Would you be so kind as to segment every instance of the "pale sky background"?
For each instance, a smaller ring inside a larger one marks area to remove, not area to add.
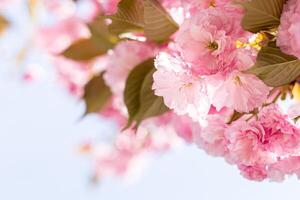
[[[177,200],[185,199],[194,200],[217,200],[221,199],[240,200],[266,199],[279,200],[285,199],[296,200],[300,198],[300,182],[294,176],[283,183],[258,183],[249,181],[240,176],[236,168],[225,163],[223,159],[210,157],[195,147],[186,147],[180,150],[166,154],[157,158],[152,162],[139,181],[133,184],[129,185],[118,179],[107,179],[97,186],[89,185],[89,178],[91,171],[91,162],[83,156],[75,153],[75,147],[83,140],[96,134],[100,134],[107,128],[95,117],[90,117],[78,123],[78,117],[83,111],[83,105],[66,94],[64,90],[52,84],[46,83],[29,84],[19,83],[1,75],[0,82],[0,89],[1,93],[0,106],[0,199],[11,200],[64,200],[68,199],[77,200],[92,200],[96,199],[115,200],[151,200],[155,199],[162,200],[168,199]]]
[[[18,80],[18,75],[22,69],[15,67],[12,59],[7,52],[18,50],[24,41],[19,35],[13,33],[17,30],[21,32],[26,29],[21,10],[14,9],[6,12],[11,15],[20,12],[16,24],[10,31],[11,35],[4,40],[0,41],[1,50],[4,46],[6,51],[0,50],[0,199],[7,200],[119,200],[165,200],[169,199],[176,200],[217,200],[221,199],[240,200],[268,199],[273,200],[298,200],[300,196],[300,181],[293,177],[282,183],[272,183],[268,182],[258,183],[249,181],[240,176],[236,168],[226,163],[223,159],[210,157],[195,147],[191,146],[156,157],[138,181],[132,184],[128,184],[117,178],[104,179],[99,185],[91,185],[88,180],[92,172],[92,165],[90,160],[84,156],[76,154],[76,145],[88,138],[98,136],[105,133],[110,127],[95,116],[91,116],[79,122],[85,106],[66,93],[63,88],[51,81],[40,80],[31,84],[26,84]],[[38,64],[42,63],[50,69],[40,56],[39,52],[33,52],[26,62]]]

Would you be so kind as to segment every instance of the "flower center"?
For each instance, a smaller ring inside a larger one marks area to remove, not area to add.
[[[189,88],[193,86],[193,83],[189,82],[190,83],[186,83],[182,85],[179,89],[179,91],[182,91],[184,89]]]
[[[234,79],[235,84],[239,86],[243,85],[242,84],[241,80],[239,76],[236,76]]]
[[[216,3],[215,0],[213,0],[209,2],[209,7],[216,7]]]
[[[207,48],[213,51],[217,50],[219,47],[218,43],[214,41],[212,42],[210,42],[207,46]]]
[[[193,83],[186,83],[182,86],[185,88],[189,88],[193,86]]]

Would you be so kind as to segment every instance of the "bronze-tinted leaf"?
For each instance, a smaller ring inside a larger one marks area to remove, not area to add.
[[[113,21],[109,26],[109,30],[113,33],[118,34],[130,32],[143,32],[148,40],[153,42],[162,43],[168,41],[171,35],[178,30],[178,25],[161,5],[157,0],[122,0],[118,6],[118,12],[115,14],[108,17]]]
[[[112,22],[109,26],[109,29],[112,33],[117,34],[132,32],[143,31],[144,27],[144,11],[143,4],[141,0],[122,0],[118,5],[118,10],[116,14],[107,17],[112,20]]]
[[[152,91],[153,79],[153,74],[156,70],[154,67],[147,75],[144,80],[141,88],[140,95],[140,105],[139,110],[134,119],[138,122],[136,123],[139,124],[145,119],[160,115],[161,115],[169,110],[165,105],[162,97],[157,96],[155,95],[153,89]]]
[[[129,125],[131,124],[139,110],[140,104],[140,93],[144,80],[148,73],[152,70],[154,63],[154,58],[147,60],[144,62],[135,67],[130,73],[127,79],[124,94],[124,100],[128,111],[129,117]]]
[[[91,79],[86,85],[84,89],[84,93],[83,100],[84,100],[86,105],[86,109],[85,114],[94,113],[101,111],[102,108],[106,105],[112,94],[111,93],[110,89],[105,83],[103,79],[103,73],[101,74],[96,76]]]
[[[80,39],[75,42],[68,47],[62,54],[67,58],[79,61],[84,61],[89,60],[106,53],[109,49],[112,49],[117,42],[118,42],[119,38],[109,32],[107,26],[104,21],[105,19],[101,16],[97,17],[92,23],[88,24],[91,33],[91,37],[90,38]]]
[[[161,5],[157,0],[144,0],[144,9],[145,35],[150,41],[159,42],[157,43],[162,43],[168,40],[172,34],[176,32],[178,29],[178,25]]]
[[[155,69],[154,66],[154,60],[155,59],[151,58],[140,64],[132,70],[127,79],[126,84],[124,95],[124,100],[129,114],[129,118],[127,127],[131,126],[132,122],[136,121],[137,125],[142,121],[147,118],[159,115],[163,113],[167,110],[163,103],[162,98],[154,95],[152,88],[153,81],[152,76]]]
[[[90,23],[89,22],[88,27],[90,31],[92,36],[100,41],[102,41],[106,46],[107,44],[107,48],[111,48],[112,44],[114,44],[118,42],[119,40],[118,36],[117,36],[113,34],[108,30],[108,26],[105,20],[106,20],[105,17],[100,15]]]
[[[271,43],[260,51],[258,55],[256,64],[251,69],[247,70],[247,72],[255,74],[269,86],[276,87],[282,86],[290,83],[297,79],[300,75],[300,60],[293,56],[284,53],[277,47],[276,47],[275,43]]]
[[[85,60],[89,60],[96,57],[106,53],[107,52],[107,48],[102,45],[100,41],[99,43],[96,39],[89,38],[87,39],[81,39],[77,41],[67,48],[63,53],[64,56],[70,59],[81,61]]]
[[[273,28],[277,28],[279,26],[280,22],[280,18],[283,8],[284,4],[287,0],[252,0],[252,1],[240,3],[244,6],[245,10],[246,8],[246,13],[243,19],[242,24],[243,28],[251,32],[256,33],[262,30],[269,30]]]

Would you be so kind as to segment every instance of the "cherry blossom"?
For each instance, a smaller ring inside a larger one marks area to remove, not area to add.
[[[180,115],[184,115],[186,114],[196,121],[200,119],[207,114],[210,108],[210,103],[207,95],[205,86],[204,81],[196,77],[184,70],[185,69],[181,66],[182,62],[179,60],[167,54],[163,53],[158,56],[156,60],[155,65],[157,69],[153,76],[154,81],[153,88],[155,90],[155,94],[163,97],[166,105]]]
[[[281,18],[281,23],[279,27],[277,44],[281,49],[283,51],[288,54],[290,54],[300,58],[300,38],[299,34],[300,28],[300,14],[299,16],[300,9],[300,5],[299,1],[295,0],[289,0],[284,7],[284,9]]]
[[[229,108],[234,109],[239,112],[249,112],[256,108],[261,106],[267,99],[269,93],[269,89],[263,82],[253,75],[249,74],[245,74],[237,71],[233,71],[233,72],[227,75],[228,76],[216,75],[207,77],[208,89],[210,98],[213,105],[219,110],[225,107]]]
[[[213,8],[208,8],[197,13],[183,23],[179,30],[175,39],[181,54],[186,62],[191,63],[193,71],[197,74],[202,75],[206,75],[229,72],[235,69],[239,69],[245,66],[240,66],[238,60],[241,56],[236,56],[237,52],[235,45],[236,40],[242,37],[246,34],[240,26],[241,14],[237,13],[227,12],[223,9]]]

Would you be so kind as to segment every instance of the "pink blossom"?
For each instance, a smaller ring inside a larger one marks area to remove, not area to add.
[[[22,79],[23,80],[26,82],[31,82],[35,80],[36,79],[35,74],[30,71],[27,71],[23,74]]]
[[[187,0],[159,0],[159,1],[161,4],[170,15],[173,19],[176,22],[180,25],[183,23],[186,18],[188,18],[189,14],[190,14],[189,9],[191,5],[190,4]]]
[[[175,133],[173,128],[167,125],[159,127],[155,126],[152,122],[148,120],[148,122],[143,123],[137,131],[129,129],[124,132],[117,134],[113,146],[106,143],[99,143],[101,144],[94,143],[88,145],[89,152],[93,157],[95,161],[95,165],[96,176],[100,178],[107,176],[121,176],[126,178],[130,178],[134,175],[138,175],[138,174],[143,166],[148,154],[158,153],[162,153],[178,145],[179,140]]]
[[[92,0],[94,1],[99,4],[99,5],[105,14],[108,15],[115,14],[113,13],[117,12],[117,8],[118,4],[121,0]]]
[[[171,124],[174,128],[176,132],[177,135],[181,138],[188,143],[192,143],[193,141],[193,128],[195,125],[195,124],[191,119],[190,117],[186,116],[179,116],[175,114],[172,114],[171,120]]]
[[[168,111],[168,112],[160,116],[146,120],[144,121],[147,122],[149,121],[157,126],[169,126],[173,127],[177,135],[178,136],[188,143],[192,143],[193,141],[193,128],[196,123],[192,121],[190,117],[186,116],[180,116],[171,111]]]
[[[299,118],[300,114],[300,103],[298,102],[290,106],[288,110],[288,114],[290,118],[291,119],[295,119]]]
[[[56,73],[58,79],[63,86],[65,86],[68,91],[76,97],[82,97],[85,84],[94,76],[98,74],[103,71],[106,66],[107,60],[107,56],[106,55],[102,56],[101,56],[96,59],[92,61],[84,62],[78,62],[68,59],[65,58],[61,56],[54,56],[52,60],[52,63],[55,67]]]
[[[71,0],[63,0],[65,1],[57,0],[41,0],[49,14],[51,14],[52,17],[56,17],[61,20],[68,18],[74,15],[75,13],[75,3]]]
[[[193,141],[193,130],[196,123],[192,121],[190,117],[186,116],[180,116],[172,112],[170,112],[166,117],[169,119],[165,121],[167,122],[167,124],[172,126],[174,129],[177,135],[181,138],[186,142],[188,143],[192,143]],[[162,117],[158,117],[159,120]]]
[[[38,45],[52,54],[58,54],[60,53],[68,47],[71,43],[80,38],[87,37],[90,35],[90,34],[87,28],[82,21],[77,18],[73,16],[71,17],[60,21],[54,25],[50,26],[46,26],[40,27],[40,28],[37,34],[36,40]]]
[[[234,122],[226,131],[226,136],[230,143],[228,147],[233,160],[237,163],[249,166],[260,164],[270,164],[276,161],[277,158],[284,157],[298,153],[300,145],[300,133],[298,129],[288,122],[287,116],[282,115],[278,107],[274,105],[270,105],[262,110],[258,117],[258,119],[250,122],[248,122],[241,120]]]
[[[104,77],[108,85],[110,85],[113,92],[117,94],[124,91],[125,83],[127,77],[131,69],[132,69],[147,59],[155,55],[154,47],[145,43],[134,41],[126,41],[120,43],[116,46],[111,54],[109,54],[109,63],[107,63],[107,69]]]
[[[70,60],[60,57],[56,57],[53,61],[54,65],[55,65],[59,81],[67,88],[70,93],[77,97],[81,97],[83,94],[83,88],[87,81],[88,81],[92,74],[92,72],[89,67],[89,64],[85,63],[81,63]]]
[[[208,86],[208,91],[212,104],[219,110],[225,107],[233,109],[239,112],[245,112],[247,113],[260,106],[267,100],[269,89],[262,81],[255,76],[250,74],[245,74],[241,72],[235,71],[225,76],[219,75],[215,75],[207,77],[206,79]]]
[[[239,2],[248,1],[250,0],[185,0],[186,3],[189,4],[189,8],[191,15],[193,15],[198,12],[204,9],[218,8],[219,9],[226,10],[226,12],[232,12],[239,13],[243,13],[244,11],[241,6],[237,4]]]
[[[203,149],[209,154],[215,156],[221,156],[226,157],[228,152],[227,146],[228,142],[224,135],[227,125],[225,121],[225,118],[223,118],[217,115],[209,115],[206,119],[205,123],[202,123],[202,125],[198,124],[198,126],[195,126],[193,134],[194,136],[194,141],[197,145],[199,147]]]
[[[113,98],[108,102],[107,103],[104,107],[99,114],[106,119],[108,119],[114,122],[116,122],[115,123],[119,129],[123,129],[125,127],[128,120],[120,111],[118,108],[114,107],[114,103],[113,105],[114,100],[112,99],[115,97],[111,97]]]
[[[285,156],[293,154],[298,153],[300,145],[300,130],[295,127],[289,120],[288,115],[283,115],[279,108],[279,105],[273,104],[261,110],[259,114],[259,120],[260,124],[264,127],[265,134],[264,138],[264,143],[265,147],[269,149],[270,151],[275,152],[279,156]]]
[[[246,178],[250,180],[258,181],[262,181],[266,179],[268,177],[267,173],[266,166],[262,165],[246,166],[247,165],[239,165],[238,167],[241,172],[242,175]]]
[[[300,29],[300,2],[297,0],[289,0],[285,5],[281,16],[280,25],[278,31],[277,45],[281,48],[282,51],[288,54],[294,55],[300,59],[300,33],[299,35]]]
[[[206,9],[212,7],[223,7],[227,4],[231,2],[231,0],[199,0],[201,1],[197,0],[188,0],[193,6],[199,9]]]
[[[250,166],[257,164],[267,163],[272,162],[272,154],[264,149],[264,133],[265,135],[264,129],[262,125],[258,123],[252,123],[250,124],[246,122],[242,121],[237,121],[227,129],[225,134],[228,139],[230,144],[228,146],[230,154],[234,162],[245,165]]]
[[[269,166],[268,171],[268,176],[271,180],[276,181],[283,181],[285,177],[285,175],[289,175],[296,174],[300,180],[300,156],[292,156],[281,160]]]
[[[153,88],[157,96],[161,96],[164,98],[164,102],[169,108],[174,110],[176,114],[183,115],[187,114],[196,121],[201,120],[208,112],[210,108],[210,104],[206,92],[204,81],[192,75],[183,69],[182,65],[183,65],[182,61],[166,53],[160,53],[157,58],[155,62],[155,66],[157,69],[153,76],[154,81]]]
[[[31,65],[26,65],[26,67],[23,72],[22,77],[21,77],[23,81],[29,83],[39,81],[44,79],[45,71],[40,67],[42,66],[38,65],[30,64]]]
[[[225,10],[216,8],[210,8],[208,9],[199,11],[189,19],[186,20],[180,28],[175,38],[176,42],[179,47],[179,50],[185,61],[191,64],[193,72],[200,75],[208,75],[218,73],[224,73],[229,72],[235,69],[245,68],[245,66],[250,63],[239,62],[240,57],[238,51],[235,46],[235,43],[237,39],[244,36],[245,34],[240,24],[242,15],[234,12],[226,12]]]

